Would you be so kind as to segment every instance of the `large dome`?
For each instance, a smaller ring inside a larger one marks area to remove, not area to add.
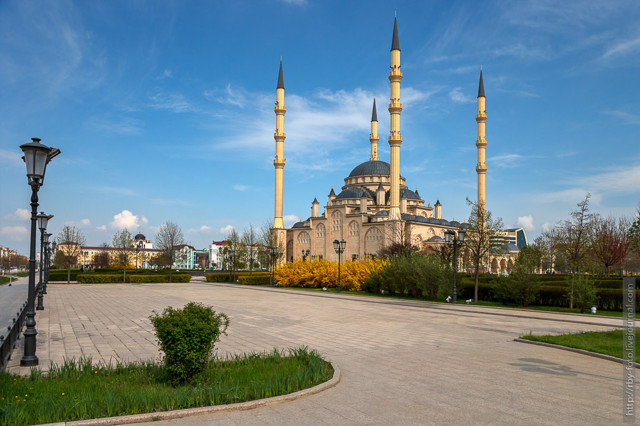
[[[390,164],[386,162],[382,161],[367,161],[355,167],[352,171],[349,176],[350,177],[369,175],[383,175],[390,176]]]

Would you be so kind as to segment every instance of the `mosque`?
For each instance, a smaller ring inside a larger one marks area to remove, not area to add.
[[[332,187],[322,214],[319,210],[320,202],[315,198],[311,205],[311,216],[287,229],[283,225],[283,193],[284,143],[286,136],[284,132],[285,96],[282,61],[280,65],[274,110],[276,115],[275,148],[275,202],[272,235],[284,254],[282,261],[310,257],[338,261],[338,256],[333,248],[333,240],[343,240],[347,243],[342,259],[361,259],[376,255],[380,249],[395,242],[409,241],[420,247],[441,243],[447,230],[458,231],[463,225],[457,221],[443,219],[441,202],[437,200],[432,206],[430,202],[425,204],[417,189],[413,192],[406,184],[406,179],[400,175],[400,148],[402,144],[400,129],[400,117],[403,107],[400,101],[400,89],[402,76],[397,22],[395,18],[391,45],[390,84],[390,132],[388,139],[390,150],[390,162],[378,159],[378,123],[375,97],[371,116],[370,153],[369,160],[357,165],[344,180],[344,184],[337,195]],[[478,158],[476,167],[479,205],[485,205],[485,177],[487,170],[485,159],[485,129],[486,117],[484,88],[481,69],[477,102],[477,138],[476,143]]]

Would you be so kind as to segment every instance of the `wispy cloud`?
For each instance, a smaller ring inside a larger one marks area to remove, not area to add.
[[[28,229],[24,226],[5,226],[0,229],[0,235],[11,240],[16,241],[22,241],[28,237]]]
[[[126,135],[138,135],[142,133],[141,121],[130,118],[125,118],[121,120],[109,120],[101,118],[95,118],[89,121],[88,125],[96,129],[111,133]]]
[[[220,228],[219,231],[222,234],[226,237],[229,234],[234,230],[235,230],[235,227],[232,225],[227,225],[225,226]]]
[[[505,154],[489,157],[487,162],[494,166],[498,168],[513,168],[519,166],[520,162],[524,157],[519,154]]]
[[[137,192],[129,188],[120,187],[102,186],[101,187],[97,187],[96,190],[97,190],[104,193],[109,193],[119,195],[132,196],[137,195]]]
[[[289,228],[294,224],[300,221],[300,218],[297,216],[292,214],[290,215],[286,215],[283,217],[283,221],[285,228]]]
[[[149,106],[155,109],[162,110],[167,110],[176,113],[198,112],[200,109],[193,105],[183,94],[177,93],[168,93],[158,92],[149,96]]]
[[[615,58],[628,55],[637,53],[640,49],[640,35],[635,37],[627,40],[617,42],[607,48],[600,58],[603,61],[607,62]]]
[[[247,101],[246,90],[240,88],[232,89],[231,85],[227,84],[226,88],[222,91],[214,90],[205,91],[204,94],[205,98],[209,100],[214,100],[222,104],[232,105],[240,108],[244,108]]]
[[[14,164],[18,164],[23,163],[22,158],[21,160],[22,155],[20,152],[1,149],[0,150],[0,162],[5,162]]]
[[[628,112],[624,111],[616,110],[605,110],[604,114],[619,118],[621,120],[626,124],[635,125],[640,124],[640,115],[636,114],[632,114]]]
[[[518,225],[522,227],[525,231],[531,231],[535,230],[533,215],[527,215],[526,216],[522,216],[518,217],[517,222]]]
[[[232,187],[237,191],[247,191],[251,188],[249,185],[245,185],[237,184]]]
[[[300,6],[303,6],[308,4],[308,0],[279,0],[283,2],[283,3],[296,5]]]
[[[22,221],[29,220],[31,217],[31,213],[26,209],[18,208],[14,213],[3,216],[5,220],[9,220]]]
[[[472,103],[476,100],[466,95],[462,92],[461,87],[456,87],[449,92],[449,97],[453,102],[460,103]]]

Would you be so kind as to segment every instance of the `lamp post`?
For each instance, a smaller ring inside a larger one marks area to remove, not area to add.
[[[47,294],[47,286],[49,277],[50,261],[50,243],[49,238],[53,235],[50,233],[44,233],[45,256],[45,270],[44,285],[42,290],[42,294]]]
[[[346,246],[346,242],[344,239],[340,240],[335,240],[333,241],[333,245],[334,249],[338,255],[338,265],[339,269],[338,278],[338,293],[342,292],[341,291],[341,255],[345,250]]]
[[[466,230],[460,229],[457,233],[453,230],[449,230],[445,231],[445,241],[448,243],[453,243],[453,304],[457,304],[456,272],[457,268],[457,260],[456,256],[457,252],[457,246],[458,242],[463,243],[464,241]]]
[[[273,288],[274,284],[275,263],[275,262],[277,254],[278,248],[277,246],[271,246],[269,248],[271,259],[271,272],[270,283]]]
[[[137,274],[138,266],[139,254],[143,247],[144,242],[142,240],[138,240],[135,248],[136,252],[136,272]]]
[[[48,222],[54,215],[47,215],[42,212],[36,216],[41,235],[40,240],[40,257],[39,278],[39,282],[37,287],[38,291],[38,298],[36,310],[44,310],[43,301],[43,286],[44,252],[44,237],[46,229]]]
[[[35,273],[36,227],[38,200],[38,190],[43,184],[47,163],[61,152],[59,149],[49,147],[41,144],[39,138],[32,138],[32,142],[21,145],[20,147],[24,154],[23,159],[26,165],[27,171],[28,183],[31,187],[32,191],[31,200],[31,221],[28,296],[26,314],[26,329],[24,333],[25,338],[24,347],[24,354],[20,361],[21,366],[37,366],[39,361],[36,355],[36,326],[34,305],[35,293]]]
[[[233,283],[234,271],[234,254],[235,254],[234,250],[230,249],[228,253],[229,253],[230,267],[230,283]]]
[[[302,260],[305,261],[306,261],[306,258],[310,255],[310,251],[308,248],[307,250],[303,249],[302,250]]]

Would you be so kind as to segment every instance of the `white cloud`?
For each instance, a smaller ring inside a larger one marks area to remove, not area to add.
[[[17,220],[21,221],[24,220],[29,220],[31,217],[31,213],[26,209],[18,208],[14,213],[6,215],[3,219],[10,220]]]
[[[298,216],[291,214],[293,215],[285,215],[283,218],[284,226],[285,228],[289,228],[294,224],[300,221],[300,219]]]
[[[21,154],[17,152],[8,150],[0,149],[0,161],[4,162],[8,162],[12,163],[16,165],[23,164],[23,162],[21,158]]]
[[[237,184],[232,187],[237,191],[246,191],[250,189],[250,187],[249,185],[245,185]]]
[[[460,87],[456,87],[449,92],[449,96],[451,100],[457,103],[473,103],[474,101],[475,100],[471,98],[466,95],[462,92]]]
[[[22,241],[28,238],[29,233],[26,227],[22,226],[4,226],[0,231],[0,235],[9,239],[16,241]]]
[[[640,35],[632,39],[619,42],[612,46],[608,48],[605,52],[601,57],[601,60],[607,61],[615,57],[623,56],[629,54],[631,54],[637,51],[640,51]]]
[[[149,105],[153,108],[161,110],[168,110],[176,113],[197,112],[200,110],[192,104],[184,95],[177,93],[161,93],[159,92],[149,97],[150,102]]]
[[[202,225],[204,226],[201,226],[199,230],[203,232],[210,231],[212,230],[212,228],[206,225]]]
[[[247,94],[246,90],[242,88],[236,89],[232,89],[231,85],[227,84],[226,88],[222,92],[218,90],[206,91],[204,93],[205,98],[210,100],[214,100],[222,104],[234,105],[240,108],[244,108],[247,101]]]
[[[89,121],[88,125],[96,129],[109,133],[125,135],[138,135],[142,133],[141,122],[137,120],[128,117],[121,120],[110,120],[102,118],[96,118]]]
[[[488,158],[488,163],[498,168],[510,168],[517,167],[523,158],[523,156],[519,154],[505,154],[503,155],[499,155]]]
[[[106,225],[102,225],[97,227],[96,228],[96,229],[102,231],[106,231],[107,228]]]
[[[149,222],[146,217],[139,215],[134,215],[128,210],[124,210],[120,213],[114,215],[114,220],[110,223],[110,227],[114,229],[121,229],[126,228],[130,231],[136,231],[141,225],[145,225]]]
[[[603,112],[607,115],[616,117],[622,120],[626,124],[635,125],[640,124],[640,115],[628,113],[628,112],[617,110],[607,110]]]
[[[90,220],[88,218],[86,219],[82,219],[80,222],[81,225],[86,226],[90,226],[91,224]]]
[[[227,225],[227,226],[220,228],[219,231],[220,233],[225,235],[225,236],[232,232],[235,228],[235,227],[231,225]]]
[[[518,225],[522,227],[525,231],[533,231],[535,228],[533,221],[534,221],[532,215],[526,215],[528,216],[524,216],[518,217],[517,221]]]
[[[300,6],[303,6],[307,4],[308,2],[308,0],[280,0],[283,2],[287,4],[292,4]]]

